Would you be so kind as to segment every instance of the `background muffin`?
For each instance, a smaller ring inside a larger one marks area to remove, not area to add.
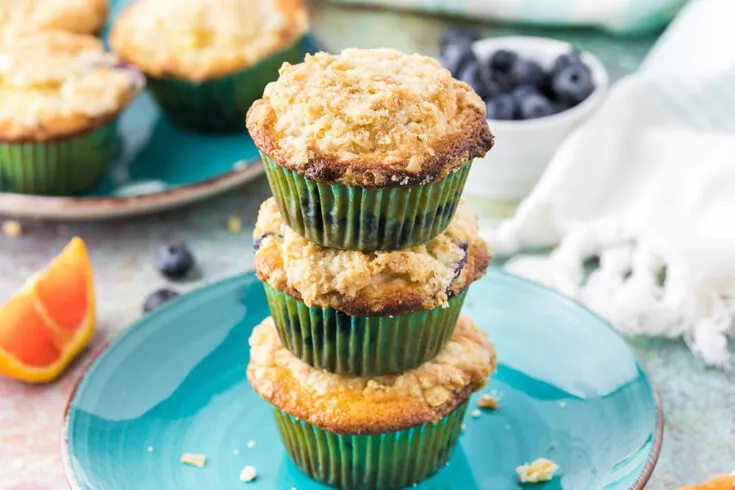
[[[108,11],[108,0],[0,0],[0,30],[22,30],[35,31],[43,29],[55,29],[84,34],[97,34],[105,24]]]
[[[252,353],[247,377],[257,393],[276,408],[276,420],[287,450],[298,466],[315,479],[338,487],[381,488],[396,488],[410,485],[427,477],[446,463],[459,435],[462,417],[471,393],[482,388],[496,365],[495,352],[485,333],[466,316],[461,316],[451,340],[435,359],[416,368],[398,375],[373,378],[341,376],[314,369],[294,357],[281,343],[270,318],[254,329],[250,341]],[[336,446],[340,451],[329,451]]]
[[[62,194],[80,191],[96,182],[105,172],[116,143],[115,119],[142,87],[142,78],[136,71],[121,67],[116,59],[105,53],[99,40],[90,36],[58,31],[44,31],[40,33],[0,37],[0,153],[0,189],[7,192]]]
[[[370,253],[327,249],[308,241],[285,224],[274,200],[270,197],[261,207],[254,233],[256,251],[255,262],[258,276],[264,283],[271,311],[286,346],[308,364],[334,372],[358,375],[373,375],[397,372],[414,367],[436,355],[450,337],[463,303],[467,287],[485,273],[490,257],[486,243],[479,237],[476,219],[468,205],[463,204],[446,230],[426,244],[399,251]]]
[[[149,86],[168,117],[175,123],[195,129],[212,131],[242,128],[244,116],[251,103],[259,96],[267,83],[275,78],[283,61],[296,61],[300,56],[300,40],[308,30],[308,16],[305,4],[299,0],[137,0],[121,16],[113,27],[110,40],[114,51],[124,60],[140,68],[149,78]]]
[[[493,140],[486,121],[484,104],[468,85],[455,79],[433,59],[418,55],[406,55],[392,49],[348,50],[338,55],[319,53],[296,65],[284,65],[277,81],[270,84],[248,113],[247,128],[264,157],[270,184],[286,222],[303,236],[326,247],[360,250],[380,250],[404,248],[428,241],[446,227],[455,211],[472,159],[484,155],[492,146]]]

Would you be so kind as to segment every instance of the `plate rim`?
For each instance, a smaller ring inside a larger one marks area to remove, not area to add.
[[[83,490],[72,467],[69,451],[69,426],[71,406],[81,385],[88,377],[90,371],[98,361],[104,357],[111,347],[158,317],[164,315],[191,294],[222,287],[228,284],[240,281],[247,277],[251,278],[255,277],[255,269],[251,267],[240,273],[212,282],[178,297],[152,312],[145,315],[130,325],[115,338],[104,343],[89,359],[74,383],[66,401],[61,427],[61,460],[68,487],[72,490]],[[646,465],[634,484],[629,490],[643,490],[651,477],[661,453],[664,433],[664,417],[660,392],[646,365],[632,346],[609,322],[578,300],[533,280],[508,272],[500,268],[493,267],[487,272],[496,273],[550,293],[562,301],[580,308],[590,314],[598,320],[615,335],[622,339],[633,354],[651,388],[656,406],[656,418],[654,440]]]
[[[19,218],[31,218],[58,221],[65,220],[88,220],[113,219],[150,214],[178,207],[222,193],[252,180],[264,173],[262,162],[259,158],[252,158],[241,168],[234,169],[225,173],[194,182],[147,194],[115,197],[94,197],[48,196],[0,192],[0,213]]]

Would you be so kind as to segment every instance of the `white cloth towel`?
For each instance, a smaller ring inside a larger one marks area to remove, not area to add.
[[[507,269],[546,284],[582,301],[624,333],[674,337],[683,336],[693,352],[709,364],[725,368],[732,364],[726,336],[735,334],[735,63],[735,3],[730,0],[697,0],[687,5],[653,49],[637,73],[617,82],[598,112],[564,141],[537,186],[520,206],[516,215],[486,235],[498,254],[510,254],[526,247],[560,244],[548,257],[521,255],[510,260]],[[599,267],[587,278],[582,263],[593,256],[599,258]]]

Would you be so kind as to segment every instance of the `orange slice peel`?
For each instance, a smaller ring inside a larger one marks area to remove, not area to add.
[[[0,308],[0,375],[34,383],[47,382],[57,378],[88,343],[94,331],[96,320],[94,286],[91,262],[84,241],[75,237],[47,267],[30,278],[18,293]]]
[[[681,487],[679,490],[735,490],[735,473],[727,476],[721,476],[708,481],[699,485]]]

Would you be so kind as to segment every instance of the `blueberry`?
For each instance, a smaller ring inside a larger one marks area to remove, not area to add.
[[[498,93],[499,91],[496,86],[488,86],[483,79],[478,61],[475,60],[467,65],[456,75],[458,79],[468,84],[480,97],[484,99],[492,97]]]
[[[469,64],[477,62],[474,52],[472,50],[470,45],[453,44],[446,47],[442,53],[440,62],[443,67],[450,71],[453,76],[458,77],[460,72]]]
[[[495,72],[509,73],[518,59],[518,55],[511,51],[502,49],[494,52],[489,61],[490,69]]]
[[[162,288],[150,294],[146,299],[144,303],[143,310],[145,314],[156,309],[163,305],[165,303],[179,296],[180,294],[172,289]]]
[[[160,248],[156,251],[155,260],[157,269],[165,276],[171,279],[182,279],[190,272],[195,263],[193,255],[185,243],[181,241],[175,241],[167,245]]]
[[[548,75],[544,70],[537,62],[530,60],[525,60],[519,59],[513,66],[510,73],[514,86],[529,85],[536,87],[540,90],[546,82]]]
[[[584,65],[572,65],[564,68],[553,77],[551,84],[552,90],[558,100],[566,102],[572,105],[576,105],[589,96],[595,88],[590,72]]]
[[[557,57],[554,63],[551,71],[551,75],[554,76],[558,74],[562,70],[570,66],[576,66],[580,65],[585,66],[581,58],[581,53],[579,50],[575,50],[568,53],[563,54]]]
[[[479,38],[478,32],[474,29],[457,26],[451,26],[444,31],[441,41],[441,45],[442,51],[451,45],[470,45]]]
[[[486,116],[488,119],[499,120],[510,120],[514,119],[516,111],[516,102],[512,95],[508,94],[502,94],[492,99],[486,101]]]
[[[534,94],[540,94],[539,90],[535,87],[531,85],[520,85],[511,90],[510,94],[518,104],[529,95]]]
[[[554,113],[554,107],[548,99],[539,93],[529,93],[519,102],[519,114],[521,119],[534,119],[550,115]]]

